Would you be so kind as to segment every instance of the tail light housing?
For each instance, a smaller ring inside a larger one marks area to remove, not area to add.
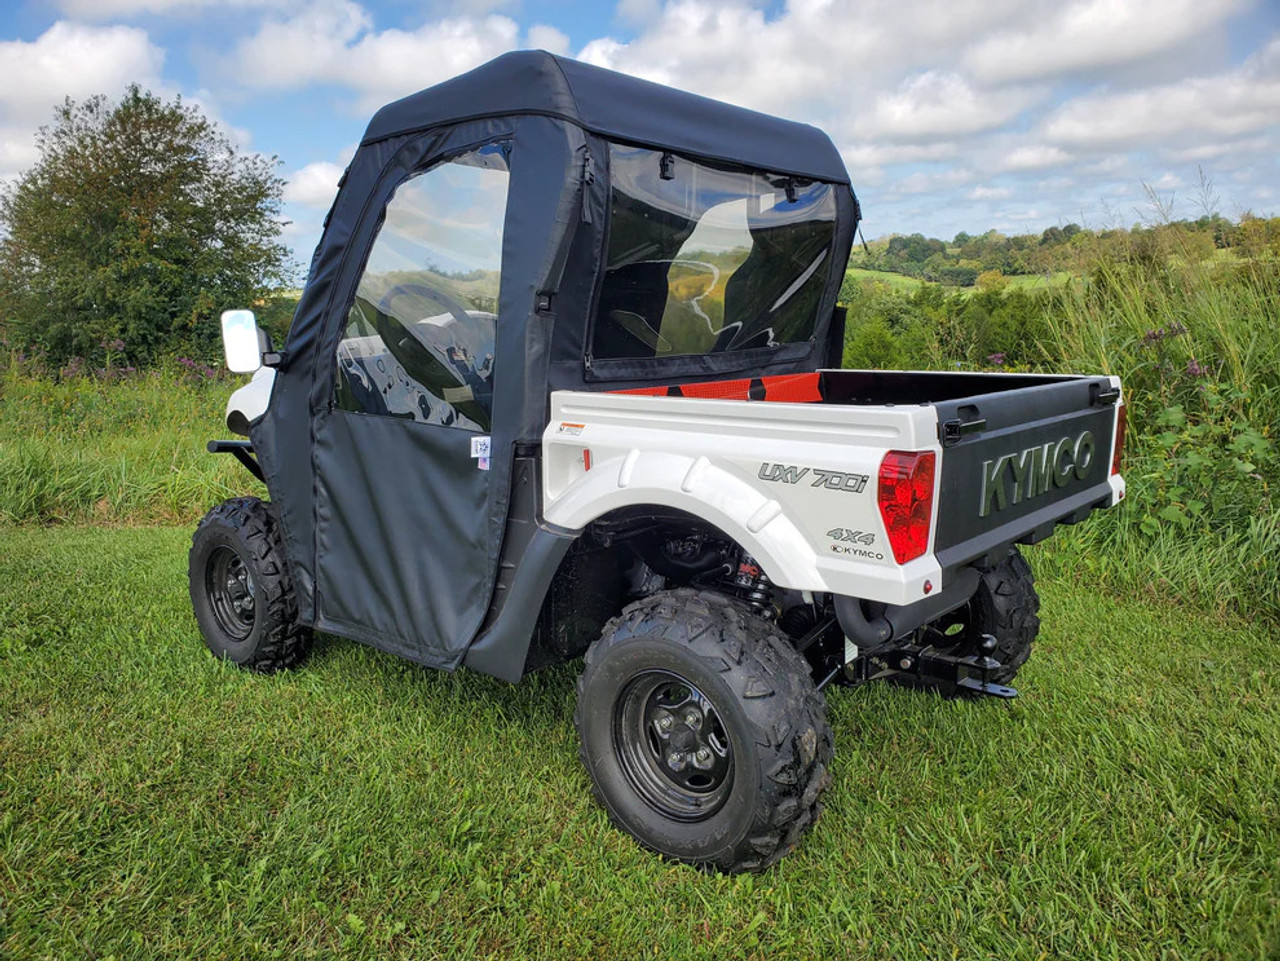
[[[905,564],[927,552],[933,504],[936,457],[934,452],[916,452],[888,451],[880,466],[878,480],[878,506],[895,559],[900,564]]]
[[[1118,406],[1113,448],[1113,455],[1111,467],[1111,475],[1117,475],[1121,473],[1122,454],[1126,433],[1127,417],[1125,405],[1121,402]]]

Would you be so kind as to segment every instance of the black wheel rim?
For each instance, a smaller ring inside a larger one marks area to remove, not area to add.
[[[698,821],[710,817],[724,804],[732,787],[734,770],[731,743],[719,715],[711,701],[687,679],[667,671],[647,671],[631,679],[615,703],[613,722],[613,739],[616,756],[631,787],[644,802],[660,814],[678,821]]]
[[[206,564],[205,585],[214,618],[222,631],[236,641],[242,641],[250,635],[254,625],[256,608],[253,579],[242,557],[230,547],[218,546],[211,553]]]

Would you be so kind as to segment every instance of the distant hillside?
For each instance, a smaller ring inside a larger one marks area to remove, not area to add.
[[[1126,257],[1152,255],[1164,246],[1160,235],[1174,231],[1190,256],[1205,260],[1217,251],[1266,245],[1280,235],[1280,218],[1263,219],[1247,214],[1235,222],[1214,213],[1193,221],[1185,220],[1097,231],[1073,223],[1051,227],[1038,234],[1008,236],[992,229],[975,236],[962,231],[949,241],[916,234],[885,236],[869,243],[866,249],[856,244],[850,260],[850,268],[890,273],[961,288],[974,286],[985,273],[992,279],[1081,273],[1083,263],[1095,261],[1100,253]]]

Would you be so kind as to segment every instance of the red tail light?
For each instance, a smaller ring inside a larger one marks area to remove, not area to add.
[[[1113,457],[1111,467],[1111,474],[1116,475],[1121,472],[1122,452],[1125,439],[1127,418],[1126,407],[1122,402],[1118,407],[1113,450]]]
[[[924,554],[927,550],[932,511],[935,471],[935,453],[888,451],[879,469],[878,492],[878,505],[896,561],[901,565]]]

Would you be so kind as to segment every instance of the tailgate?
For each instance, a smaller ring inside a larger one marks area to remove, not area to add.
[[[1002,545],[1017,542],[1033,542],[1049,535],[1057,523],[1074,523],[1084,519],[1095,508],[1109,505],[1112,497],[1110,474],[1118,389],[1105,376],[1084,378],[935,403],[943,446],[935,552],[944,570],[973,560]]]

